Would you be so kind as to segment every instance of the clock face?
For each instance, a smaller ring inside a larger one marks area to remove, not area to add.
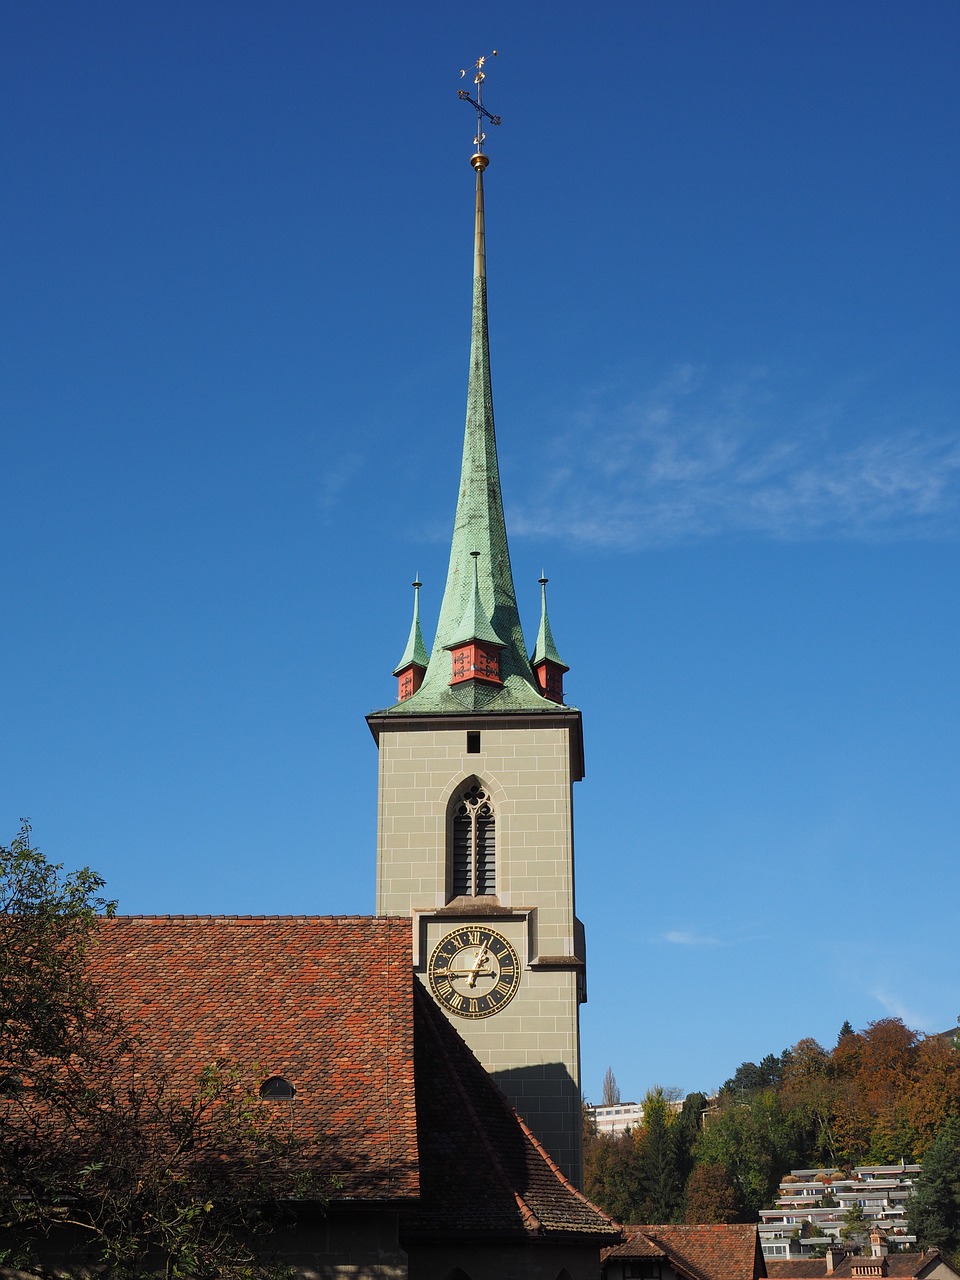
[[[486,926],[465,925],[451,932],[438,943],[429,960],[428,977],[431,990],[441,1006],[451,1013],[464,1018],[482,1018],[494,1014],[510,1002],[519,987],[521,966],[517,951],[503,935]]]

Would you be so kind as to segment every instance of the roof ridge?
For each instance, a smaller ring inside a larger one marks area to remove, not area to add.
[[[539,1217],[515,1188],[503,1167],[498,1154],[490,1141],[477,1113],[472,1100],[452,1060],[443,1038],[438,1032],[434,1018],[442,1016],[420,982],[415,980],[415,999],[419,999],[424,1007],[430,1009],[427,1021],[433,1038],[460,1098],[482,1145],[490,1158],[493,1166],[504,1187],[513,1195],[524,1224],[528,1229],[543,1232],[544,1228]],[[508,1107],[505,1099],[493,1080],[488,1076],[489,1081]]]
[[[645,1229],[636,1232],[656,1248],[660,1249],[669,1260],[672,1268],[679,1274],[690,1280],[707,1280],[703,1272],[692,1265],[688,1259],[684,1257],[678,1258],[675,1250],[668,1250],[662,1241],[653,1233],[648,1233]],[[694,1225],[692,1224],[676,1224],[680,1225]]]
[[[631,1247],[642,1244],[670,1259],[676,1271],[689,1280],[716,1280],[718,1273],[714,1266],[712,1252],[722,1243],[735,1247],[730,1256],[735,1256],[752,1241],[749,1259],[745,1257],[740,1259],[747,1267],[746,1275],[757,1275],[757,1259],[763,1260],[755,1223],[720,1224],[684,1223],[647,1224],[635,1223],[626,1225],[627,1243],[614,1250],[615,1256],[632,1256]]]
[[[168,922],[198,922],[221,923],[237,921],[247,922],[280,921],[288,923],[314,923],[345,924],[365,922],[382,926],[405,924],[404,918],[396,916],[354,914],[315,915],[302,913],[294,914],[236,914],[200,913],[193,914],[181,913],[120,913],[113,915],[98,917],[102,924],[122,923],[127,921]]]
[[[526,1122],[500,1088],[491,1076],[491,1083],[507,1107],[512,1112],[521,1128],[556,1176],[573,1195],[612,1225],[623,1231],[623,1225],[595,1204],[578,1188],[566,1176],[549,1153],[543,1146]]]

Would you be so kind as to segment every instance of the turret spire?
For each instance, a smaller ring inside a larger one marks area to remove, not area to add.
[[[419,591],[422,585],[417,574],[413,583],[414,597],[413,616],[409,635],[402,657],[392,673],[398,677],[398,700],[402,701],[411,696],[420,686],[429,661],[429,657],[423,639],[419,615]]]
[[[570,669],[561,659],[554,641],[547,610],[546,587],[548,580],[541,571],[539,582],[541,589],[541,619],[536,643],[531,662],[539,684],[545,695],[553,701],[563,703],[563,674]]]

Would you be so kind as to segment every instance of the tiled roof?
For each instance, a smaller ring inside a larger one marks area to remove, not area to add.
[[[882,1258],[874,1258],[868,1255],[846,1255],[835,1267],[831,1274],[844,1280],[849,1280],[857,1274],[856,1269],[882,1263],[881,1269],[883,1276],[906,1278],[921,1276],[932,1264],[949,1265],[936,1249],[930,1249],[923,1252],[893,1252]],[[825,1258],[779,1260],[767,1259],[768,1275],[774,1280],[816,1280],[827,1275],[827,1267]]]
[[[810,1277],[822,1277],[826,1275],[826,1262],[824,1258],[812,1258],[780,1260],[769,1257],[766,1261],[768,1276],[780,1280],[806,1280]]]
[[[90,971],[141,1041],[140,1061],[158,1066],[175,1081],[192,1080],[203,1067],[218,1059],[288,1079],[298,1090],[290,1108],[303,1155],[317,1172],[340,1179],[334,1199],[398,1201],[411,1236],[446,1234],[534,1238],[591,1238],[599,1244],[620,1238],[619,1228],[567,1182],[417,980],[412,970],[410,920],[380,917],[119,917],[102,921]]]
[[[604,1252],[604,1258],[667,1258],[675,1268],[692,1280],[750,1280],[767,1275],[755,1224],[693,1225],[630,1225],[624,1229],[628,1232],[627,1242]]]
[[[495,1084],[422,987],[415,980],[416,1079],[422,1198],[419,1208],[404,1211],[404,1232],[408,1237],[451,1232],[481,1237],[589,1237],[600,1243],[620,1238],[620,1228],[581,1194],[563,1176]]]
[[[339,1197],[409,1200],[419,1192],[413,1073],[413,1024],[409,921],[382,918],[250,917],[119,917],[102,921],[99,945],[91,951],[90,969],[142,1040],[141,1061],[153,1060],[174,1079],[189,1077],[216,1059],[289,1079],[298,1090],[292,1108],[298,1137],[315,1170],[340,1179]]]

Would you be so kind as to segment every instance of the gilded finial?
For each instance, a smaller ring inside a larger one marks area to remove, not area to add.
[[[471,159],[471,163],[475,169],[483,170],[490,161],[482,149],[487,136],[483,130],[484,118],[497,127],[501,122],[501,117],[491,114],[482,104],[483,86],[486,76],[484,68],[487,60],[486,56],[480,56],[474,64],[475,73],[473,82],[476,86],[476,100],[465,89],[458,90],[459,99],[468,101],[477,112],[477,132],[473,141],[476,150]],[[460,79],[465,78],[468,72],[465,68],[460,70]],[[494,49],[491,56],[498,57],[498,50]]]

